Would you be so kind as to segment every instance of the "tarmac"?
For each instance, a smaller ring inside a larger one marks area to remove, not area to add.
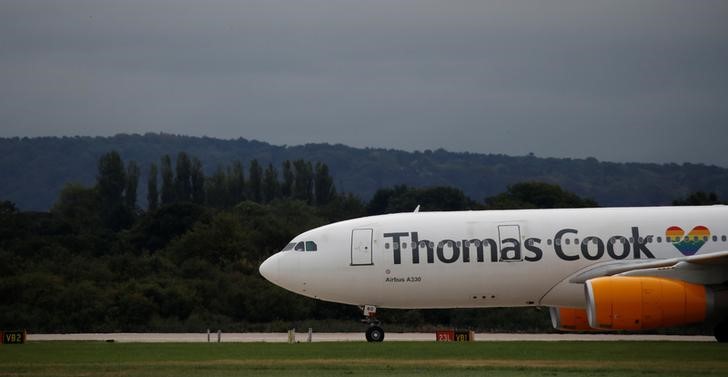
[[[607,334],[574,334],[562,333],[534,334],[512,333],[476,333],[474,341],[627,341],[672,341],[695,342],[715,342],[715,338],[711,336],[677,335]],[[91,341],[155,343],[163,343],[178,342],[182,343],[207,342],[218,342],[218,332],[211,332],[209,336],[205,333],[88,333],[66,334],[27,334],[26,341]],[[288,333],[221,333],[219,342],[262,342],[279,343],[288,342]],[[365,341],[364,333],[320,333],[312,332],[310,341],[317,342],[352,342]],[[385,341],[435,341],[435,333],[385,333]],[[297,332],[295,336],[295,342],[308,342],[308,332]]]

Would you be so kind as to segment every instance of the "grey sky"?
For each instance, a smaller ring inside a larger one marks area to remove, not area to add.
[[[512,1],[148,1],[0,1],[0,136],[83,135],[162,132],[230,138],[244,137],[279,144],[322,142],[413,150],[443,148],[455,151],[565,157],[596,157],[602,160],[660,162],[704,162],[728,167],[728,1]]]

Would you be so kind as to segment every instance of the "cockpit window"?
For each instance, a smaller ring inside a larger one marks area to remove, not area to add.
[[[312,241],[302,241],[295,243],[297,242],[289,243],[282,251],[294,250],[301,252],[313,252],[317,251],[317,244]]]
[[[283,251],[288,251],[293,249],[295,245],[295,243],[290,243],[286,245],[282,250]]]

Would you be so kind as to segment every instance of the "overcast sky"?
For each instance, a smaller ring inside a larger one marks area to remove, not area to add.
[[[278,144],[321,142],[412,150],[443,148],[453,151],[580,158],[592,156],[601,160],[657,162],[700,162],[728,166],[728,1],[582,1],[299,1],[56,1],[0,0],[0,136],[89,135],[161,132],[229,138],[243,137]]]

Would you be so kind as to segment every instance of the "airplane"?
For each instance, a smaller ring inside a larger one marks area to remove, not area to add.
[[[367,325],[366,340],[372,342],[383,341],[385,334],[376,317],[377,308],[421,309],[436,308],[548,307],[554,328],[566,331],[648,330],[704,322],[714,326],[714,336],[720,342],[728,342],[728,206],[709,206],[452,211],[399,213],[365,217],[330,224],[299,234],[280,251],[267,258],[259,267],[260,274],[272,283],[293,292],[316,299],[360,306]]]

